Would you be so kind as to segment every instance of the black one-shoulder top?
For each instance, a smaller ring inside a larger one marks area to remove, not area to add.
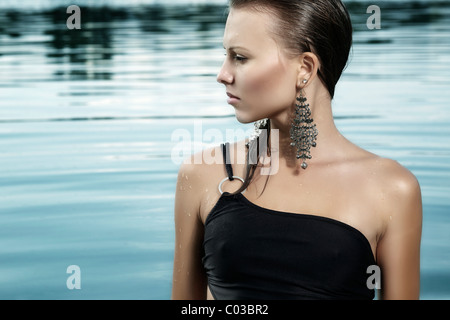
[[[207,274],[209,289],[216,300],[289,300],[312,299],[373,299],[375,295],[374,290],[369,289],[367,283],[369,278],[368,267],[376,264],[369,242],[361,232],[347,224],[333,219],[311,215],[277,211],[261,207],[251,202],[242,194],[233,195],[224,192],[208,216],[205,222],[203,265]],[[226,163],[228,177],[232,180],[231,164]]]

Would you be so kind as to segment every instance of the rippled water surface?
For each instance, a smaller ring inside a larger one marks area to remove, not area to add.
[[[82,11],[82,30],[68,30],[66,25],[68,1],[0,1],[0,299],[170,299],[173,251],[173,204],[178,165],[172,152],[179,142],[173,139],[174,131],[182,129],[191,134],[191,152],[223,142],[206,140],[201,134],[214,127],[225,135],[227,129],[250,129],[252,125],[241,125],[234,117],[234,110],[226,104],[223,89],[214,79],[223,59],[222,36],[225,18],[225,1],[172,1],[170,6],[161,1],[77,1]],[[450,1],[346,1],[354,22],[354,46],[350,64],[338,86],[334,106],[337,125],[348,138],[370,151],[399,161],[417,176],[422,186],[424,209],[424,222],[422,248],[422,299],[450,299]],[[382,10],[381,30],[368,30],[366,7],[376,3]],[[78,265],[81,270],[81,290],[67,290],[68,265]]]

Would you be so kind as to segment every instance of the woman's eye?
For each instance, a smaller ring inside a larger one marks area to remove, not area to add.
[[[244,57],[239,55],[235,55],[234,58],[236,61],[240,61],[241,62],[246,60],[247,58]]]
[[[231,56],[232,60],[233,60],[237,62],[240,62],[241,63],[246,61],[247,59],[246,57],[236,54],[234,54]]]
[[[226,57],[228,57],[229,55],[230,59],[231,59],[238,62],[245,62],[248,58],[245,57],[237,54],[232,54],[228,55],[226,52],[224,55]]]

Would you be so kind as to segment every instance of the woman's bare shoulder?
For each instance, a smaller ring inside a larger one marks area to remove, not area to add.
[[[220,146],[214,146],[202,150],[191,155],[185,158],[179,168],[178,176],[183,179],[190,180],[189,186],[196,189],[201,186],[204,186],[207,181],[211,179],[211,174],[214,174],[217,170],[217,165],[223,162]]]
[[[418,180],[412,172],[395,160],[381,157],[373,154],[368,160],[368,165],[367,169],[370,174],[370,187],[373,195],[378,199],[385,216],[386,221],[392,220],[394,216],[420,214],[422,210],[416,210],[416,208],[421,207],[421,192]]]
[[[413,173],[397,161],[388,158],[384,158],[377,156],[373,162],[373,169],[379,178],[378,182],[384,186],[388,190],[392,193],[399,195],[408,195],[416,192],[419,187],[419,183],[417,179]]]
[[[377,187],[381,187],[385,190],[389,190],[390,192],[408,194],[414,191],[419,186],[418,181],[412,172],[395,160],[383,157],[358,147],[354,157],[360,165],[361,166],[355,166],[355,169],[359,167],[364,172],[370,172],[372,177],[371,181],[375,183]]]

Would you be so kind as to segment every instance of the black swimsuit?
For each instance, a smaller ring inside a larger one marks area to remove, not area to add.
[[[220,300],[255,300],[340,299],[374,299],[374,291],[368,288],[367,282],[369,278],[368,267],[376,264],[369,242],[361,232],[347,224],[328,218],[318,216],[276,211],[261,207],[251,202],[241,194],[234,195],[224,192],[206,219],[205,224],[203,264],[207,274],[209,287],[214,298]],[[227,162],[227,173],[231,181],[232,175],[231,165]]]

